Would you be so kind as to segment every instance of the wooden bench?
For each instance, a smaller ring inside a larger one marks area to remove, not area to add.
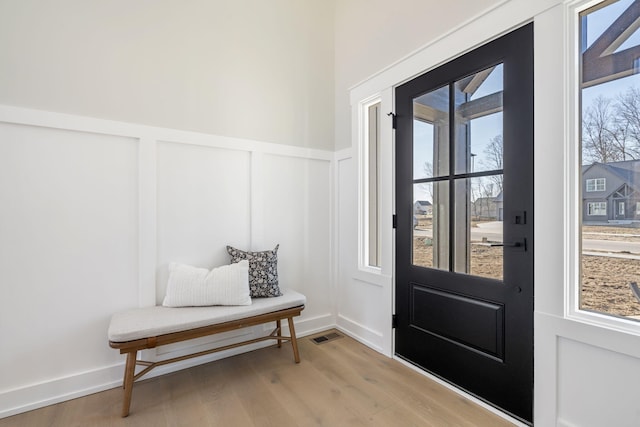
[[[122,416],[126,417],[129,413],[132,394],[133,383],[152,369],[156,367],[237,347],[267,340],[276,340],[279,348],[283,341],[291,341],[295,363],[300,362],[293,320],[293,316],[299,316],[306,302],[305,296],[292,290],[286,290],[281,297],[261,298],[253,298],[251,306],[223,306],[172,308],[160,306],[133,309],[113,315],[108,331],[109,345],[127,355],[123,383],[124,393],[122,411]],[[151,362],[136,359],[138,351],[224,332],[275,321],[275,328],[269,335],[161,361]],[[285,318],[288,322],[290,336],[282,336],[281,323]],[[140,372],[135,373],[136,365],[145,366]]]

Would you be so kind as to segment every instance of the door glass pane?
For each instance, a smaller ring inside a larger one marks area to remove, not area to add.
[[[501,280],[503,279],[503,218],[503,195],[501,187],[496,184],[502,182],[502,174],[491,176],[459,179],[455,180],[455,234],[454,238],[455,246],[455,254],[454,271],[479,276]]]
[[[413,99],[414,127],[413,147],[414,169],[414,179],[419,179],[443,176],[449,174],[449,88],[445,86]]]
[[[419,184],[414,184],[413,229],[412,244],[413,264],[419,266],[449,270],[449,185],[448,181],[439,181]]]
[[[502,134],[503,126],[502,116],[503,102],[503,65],[499,64],[457,81],[455,85],[456,106],[455,123],[456,148],[455,170],[456,174],[501,170],[503,166]]]
[[[501,280],[503,276],[503,225],[502,221],[503,155],[503,124],[502,119],[503,101],[503,65],[498,64],[456,81],[454,85],[455,92],[455,174],[471,174],[492,171],[499,172],[494,175],[455,179],[454,205],[455,231],[452,240],[454,256],[453,271]]]

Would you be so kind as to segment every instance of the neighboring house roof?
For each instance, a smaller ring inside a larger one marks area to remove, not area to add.
[[[479,197],[472,203],[481,203],[494,202],[498,201],[495,199],[498,197]]]
[[[624,161],[605,163],[596,162],[590,165],[582,165],[582,172],[583,175],[592,168],[598,167],[604,169],[617,176],[631,188],[636,191],[640,191],[640,160],[629,160]],[[618,188],[612,188],[610,192],[608,192],[609,195],[620,189]]]
[[[419,200],[415,202],[419,204],[419,205],[427,207],[432,205],[431,202],[427,201],[423,201]]]

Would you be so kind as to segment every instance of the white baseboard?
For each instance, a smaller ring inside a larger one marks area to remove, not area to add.
[[[313,317],[301,319],[300,321],[296,321],[295,325],[296,329],[296,335],[301,337],[310,335],[336,327],[334,314],[328,313]],[[288,326],[283,323],[283,328],[288,334]]]
[[[348,335],[378,352],[390,356],[384,353],[382,339],[383,341],[383,336],[381,333],[371,329],[342,315],[337,315],[337,328]]]
[[[124,361],[121,363],[71,375],[11,390],[0,392],[0,419],[69,400],[121,386],[124,367]],[[262,348],[273,344],[269,340],[244,346],[158,367],[143,377],[146,379],[185,369],[202,364]],[[332,313],[295,321],[296,335],[301,337],[336,327]],[[173,353],[180,353],[182,349],[177,349],[169,353],[163,354],[163,358],[173,357]],[[244,339],[248,339],[245,331],[240,336]],[[283,327],[288,334],[288,328],[285,321]]]
[[[61,402],[88,395],[119,386],[122,382],[123,363],[114,365],[42,382],[11,390],[3,391],[0,395],[0,418],[7,417]]]

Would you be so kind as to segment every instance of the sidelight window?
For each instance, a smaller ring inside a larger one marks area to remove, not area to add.
[[[361,250],[362,254],[361,261],[362,265],[380,269],[382,248],[380,243],[381,239],[381,220],[380,187],[380,129],[381,103],[379,98],[361,105],[362,123],[362,144],[361,148],[362,158],[362,179],[363,187],[361,192],[362,196],[362,222],[363,226]]]
[[[640,76],[637,71],[640,54],[640,36],[636,30],[640,19],[640,1],[636,0],[602,1],[580,13],[580,35],[578,39],[580,56],[580,156],[579,179],[583,202],[580,217],[580,282],[577,303],[578,309],[630,319],[640,319],[640,302],[634,294],[632,285],[640,276],[640,241],[637,192],[640,188]]]

